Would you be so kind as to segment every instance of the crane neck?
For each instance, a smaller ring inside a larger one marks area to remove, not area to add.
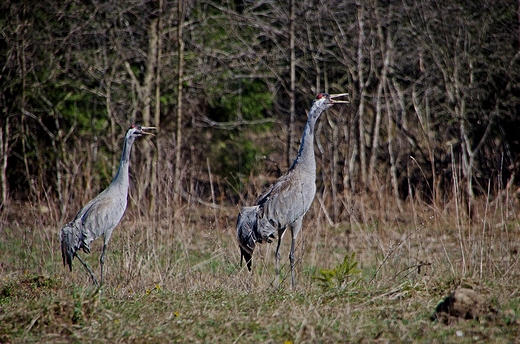
[[[130,155],[132,147],[135,137],[131,136],[125,137],[125,139],[119,167],[117,172],[111,184],[111,186],[113,185],[121,187],[124,189],[124,193],[128,191],[129,181],[129,169]]]
[[[320,114],[313,116],[309,113],[309,118],[304,129],[298,154],[291,167],[291,170],[296,168],[316,174],[316,166],[314,148],[314,134],[315,124]]]

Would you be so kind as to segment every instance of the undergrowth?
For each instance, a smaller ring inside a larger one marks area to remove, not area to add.
[[[383,214],[372,211],[365,204],[364,215],[353,213],[351,222],[332,224],[320,213],[320,205],[315,202],[305,221],[296,250],[297,287],[293,290],[290,285],[289,243],[285,239],[282,244],[282,269],[280,286],[275,285],[274,258],[275,245],[261,244],[255,251],[253,273],[240,266],[239,252],[234,235],[235,208],[205,214],[203,207],[184,212],[175,222],[175,227],[163,220],[138,219],[130,212],[116,229],[108,248],[105,264],[106,283],[100,290],[93,286],[83,267],[74,259],[72,273],[63,267],[58,242],[59,227],[31,222],[2,222],[0,261],[0,343],[35,342],[301,342],[400,341],[466,342],[477,341],[512,342],[520,335],[520,302],[517,283],[520,272],[518,261],[519,223],[513,215],[516,208],[498,207],[470,221],[460,221],[428,207],[420,213],[414,205],[411,218],[392,212]],[[477,319],[461,319],[447,324],[431,321],[432,314],[441,300],[459,287],[474,289],[494,312],[491,316],[484,314]],[[99,258],[102,243],[98,240],[93,242],[91,255],[80,253],[95,272],[99,272]],[[205,227],[190,217],[218,217],[219,227]],[[27,209],[25,218],[38,219],[38,213]]]
[[[357,268],[358,263],[355,259],[355,252],[351,254],[346,254],[342,262],[332,269],[321,268],[318,270],[319,274],[312,277],[318,281],[320,286],[325,290],[335,289],[342,290],[348,287],[352,287],[361,279],[354,279],[353,276],[361,273],[362,271]]]

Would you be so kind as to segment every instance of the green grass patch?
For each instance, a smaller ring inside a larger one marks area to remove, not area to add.
[[[124,221],[116,230],[108,247],[106,265],[106,283],[101,290],[95,288],[79,262],[74,260],[72,273],[63,267],[59,248],[58,229],[47,227],[32,231],[27,225],[13,226],[2,224],[0,295],[0,343],[55,342],[80,343],[86,342],[163,343],[272,342],[276,343],[383,342],[515,342],[520,334],[520,301],[517,283],[520,272],[517,256],[504,249],[520,238],[518,232],[512,229],[502,233],[500,240],[477,236],[481,231],[466,227],[462,233],[474,233],[475,237],[464,236],[463,244],[444,227],[418,230],[412,226],[389,227],[358,224],[356,229],[344,230],[348,225],[321,228],[322,219],[309,216],[296,250],[297,288],[291,289],[287,237],[282,244],[282,276],[280,286],[275,288],[274,257],[275,245],[260,245],[255,252],[253,273],[239,266],[239,252],[232,227],[216,230],[187,223],[173,229],[149,230],[157,227],[155,223]],[[447,318],[443,321],[432,320],[437,304],[459,287],[471,289],[478,293],[482,305],[476,318]],[[81,253],[98,275],[101,243],[95,242],[90,255]]]

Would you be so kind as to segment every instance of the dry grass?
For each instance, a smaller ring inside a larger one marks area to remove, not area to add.
[[[2,213],[0,233],[0,342],[263,342],[397,342],[401,341],[466,342],[482,341],[514,342],[520,334],[520,300],[518,292],[520,230],[515,202],[480,200],[471,222],[451,204],[441,210],[422,204],[407,204],[406,216],[359,198],[348,211],[349,220],[333,224],[318,199],[306,219],[297,251],[298,288],[291,291],[287,259],[283,259],[283,274],[280,288],[274,288],[274,245],[263,245],[255,254],[253,275],[239,266],[239,252],[234,238],[236,207],[213,209],[192,203],[155,220],[144,218],[132,206],[114,233],[108,249],[106,283],[101,293],[93,288],[82,266],[75,260],[72,274],[63,268],[59,251],[57,210],[51,205],[14,205]],[[446,323],[430,320],[436,305],[459,285],[476,290],[484,304],[476,320],[452,319]],[[350,252],[355,252],[361,274],[351,276],[353,282],[343,288],[323,288],[314,277],[321,268],[335,268]],[[100,242],[95,241],[91,255],[83,255],[95,271],[99,271]],[[289,243],[284,240],[282,256],[287,257]]]

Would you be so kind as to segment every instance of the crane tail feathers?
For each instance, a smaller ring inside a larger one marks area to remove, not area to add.
[[[70,223],[69,223],[63,227],[60,234],[61,248],[62,258],[64,266],[68,266],[71,272],[72,270],[72,261],[79,246],[79,236],[75,234],[75,227]]]
[[[256,235],[257,221],[257,215],[258,205],[253,207],[245,207],[241,208],[237,220],[237,238],[241,253],[240,262],[242,266],[242,260],[245,260],[248,270],[251,271],[252,257],[253,252],[256,245],[256,241],[257,233]]]

